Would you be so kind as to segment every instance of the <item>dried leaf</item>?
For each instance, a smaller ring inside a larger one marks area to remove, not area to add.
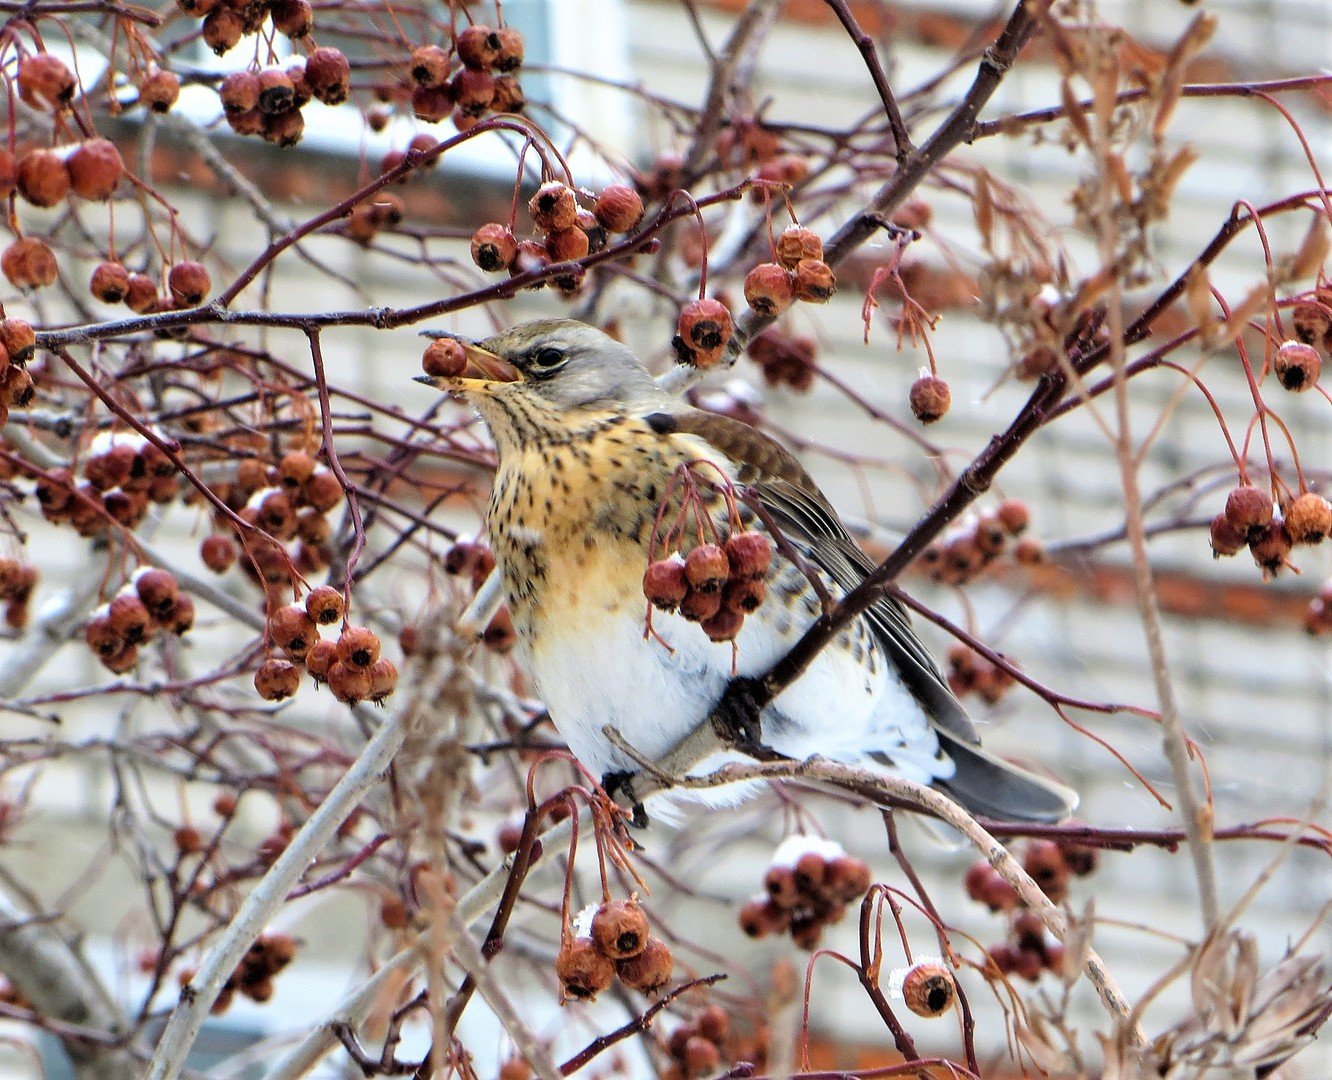
[[[1315,213],[1299,248],[1293,257],[1290,268],[1291,279],[1296,281],[1315,276],[1324,264],[1329,251],[1329,239],[1327,219],[1322,213]]]
[[[1074,94],[1069,79],[1061,79],[1060,88],[1061,100],[1067,120],[1076,133],[1078,138],[1084,145],[1088,146],[1092,145],[1092,132],[1087,122],[1083,107]]]
[[[1174,46],[1167,60],[1166,68],[1162,76],[1160,92],[1152,124],[1152,136],[1155,141],[1160,141],[1169,125],[1181,93],[1189,62],[1206,44],[1214,34],[1217,23],[1216,16],[1201,11],[1191,22]]]

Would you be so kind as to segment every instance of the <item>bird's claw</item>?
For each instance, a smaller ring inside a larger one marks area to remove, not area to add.
[[[762,749],[761,708],[758,695],[759,683],[756,679],[737,677],[731,680],[712,714],[713,727],[718,737],[731,746],[752,756],[760,756],[753,753]]]
[[[631,815],[628,823],[636,828],[642,829],[648,827],[649,821],[645,807],[635,794],[633,784],[636,773],[620,770],[606,772],[602,777],[601,785],[607,796],[621,805],[628,805]]]

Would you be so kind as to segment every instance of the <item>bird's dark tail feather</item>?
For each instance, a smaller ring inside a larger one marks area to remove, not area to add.
[[[976,746],[955,739],[941,729],[938,733],[944,750],[955,762],[956,770],[952,778],[935,784],[974,814],[1000,820],[1019,822],[1055,823],[1070,817],[1080,801],[1075,792],[1061,784],[1037,775],[1001,759]]]

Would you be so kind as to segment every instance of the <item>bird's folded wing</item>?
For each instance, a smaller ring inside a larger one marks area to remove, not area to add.
[[[873,562],[861,551],[818,486],[790,452],[750,425],[722,416],[688,408],[672,415],[676,430],[704,439],[740,466],[737,479],[751,489],[791,542],[811,549],[819,565],[844,592],[856,587],[874,567]],[[895,599],[886,597],[876,602],[865,614],[905,683],[935,725],[964,744],[979,746],[980,738],[971,719],[951,691],[942,670],[914,632],[908,611]]]

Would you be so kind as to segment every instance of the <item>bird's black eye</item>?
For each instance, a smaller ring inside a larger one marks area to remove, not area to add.
[[[529,360],[530,365],[534,372],[549,374],[563,364],[567,358],[565,353],[562,349],[552,346],[547,346],[534,351]]]

